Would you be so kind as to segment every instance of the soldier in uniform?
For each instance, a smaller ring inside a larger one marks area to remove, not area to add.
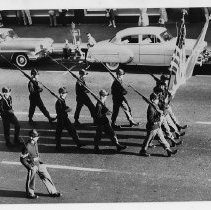
[[[83,85],[78,80],[76,83],[75,89],[76,91],[76,103],[77,101],[76,110],[74,115],[75,123],[76,125],[80,125],[79,118],[80,112],[82,108],[84,105],[87,106],[90,112],[93,119],[93,123],[95,120],[95,107],[91,100],[87,94],[89,91],[83,86],[84,85],[86,85],[85,80],[85,79],[88,74],[84,69],[82,69],[79,71],[80,79],[83,84]]]
[[[59,90],[60,97],[56,102],[55,107],[57,115],[57,120],[56,137],[55,135],[56,143],[56,149],[57,151],[61,151],[61,137],[62,131],[65,127],[73,139],[79,149],[82,146],[84,146],[84,144],[80,143],[78,135],[75,128],[68,117],[68,112],[69,112],[73,111],[66,105],[65,100],[68,92],[67,91],[65,87],[60,87]]]
[[[35,69],[34,68],[31,72],[32,80],[34,81],[29,81],[28,85],[28,89],[30,93],[29,98],[30,102],[29,111],[29,116],[28,114],[29,119],[29,123],[33,123],[33,120],[32,120],[35,110],[35,109],[37,106],[40,110],[44,115],[44,116],[48,118],[49,122],[50,123],[51,123],[57,119],[52,117],[51,117],[49,113],[44,105],[40,95],[40,93],[44,90],[39,86],[38,81],[39,72]]]
[[[14,113],[14,111],[12,107],[12,100],[11,93],[11,89],[7,87],[3,87],[2,89],[2,93],[3,93],[0,97],[1,98],[0,103],[0,112],[2,120],[4,131],[4,135],[6,142],[6,146],[9,147],[13,146],[10,140],[10,124],[13,124],[15,129],[14,136],[14,143],[18,144],[20,143],[19,138],[20,126],[17,118]]]
[[[125,96],[127,93],[127,92],[123,86],[123,82],[122,81],[125,74],[125,72],[121,69],[120,69],[116,71],[117,76],[117,80],[114,80],[114,81],[111,87],[111,91],[113,102],[113,113],[111,118],[112,122],[112,124],[111,124],[113,128],[121,128],[121,126],[116,125],[116,120],[119,112],[119,108],[121,107],[125,113],[128,120],[130,124],[130,127],[137,125],[140,123],[135,123],[132,116],[131,111],[131,109],[125,97]]]
[[[94,149],[95,153],[101,153],[101,151],[99,149],[99,141],[101,140],[102,132],[105,132],[111,140],[116,147],[118,152],[126,148],[127,147],[120,144],[119,143],[117,137],[113,129],[112,128],[110,123],[106,115],[110,115],[111,114],[109,110],[107,109],[105,105],[105,101],[108,95],[109,95],[106,90],[103,89],[99,92],[101,103],[98,101],[96,105],[96,125],[97,123],[96,134],[94,140]]]
[[[27,143],[24,143],[24,147],[20,158],[21,163],[25,166],[28,171],[28,173],[26,183],[26,197],[30,199],[35,199],[39,197],[34,193],[35,189],[35,178],[36,172],[45,185],[51,197],[60,197],[61,195],[56,189],[56,188],[52,180],[50,175],[47,170],[45,165],[41,161],[38,149],[38,144],[37,142],[39,138],[39,136],[38,132],[34,129],[32,129],[29,133],[29,139]]]
[[[143,156],[150,156],[150,155],[147,151],[149,145],[156,135],[158,135],[160,143],[167,152],[168,157],[169,157],[173,154],[176,154],[177,150],[172,151],[169,144],[166,140],[161,129],[162,117],[163,112],[160,110],[158,106],[159,100],[158,96],[154,93],[153,92],[150,96],[150,101],[151,99],[152,104],[149,104],[147,111],[147,122],[146,126],[147,132],[147,136],[144,141],[143,144],[142,149],[141,149],[139,154]]]

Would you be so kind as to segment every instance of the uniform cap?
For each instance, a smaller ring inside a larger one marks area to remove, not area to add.
[[[31,75],[39,75],[39,73],[36,69],[32,69],[31,71]]]
[[[85,69],[81,69],[80,71],[79,69],[79,75],[80,75],[84,76],[82,75],[88,75],[88,71],[87,73]]]
[[[153,99],[153,101],[157,99],[158,99],[158,95],[154,93],[153,92],[150,96],[150,100],[152,101]]]
[[[58,91],[59,93],[60,94],[68,93],[67,89],[65,88],[67,87],[61,87],[61,89],[60,87]]]
[[[105,89],[101,89],[99,92],[99,95],[102,96],[108,96],[109,94]]]
[[[29,131],[29,136],[33,138],[38,137],[39,137],[39,135],[36,129],[33,129]]]
[[[11,89],[7,87],[3,87],[2,90],[3,93],[7,93],[11,92]]]
[[[119,68],[116,72],[117,75],[125,75],[125,74],[124,70],[120,69]]]

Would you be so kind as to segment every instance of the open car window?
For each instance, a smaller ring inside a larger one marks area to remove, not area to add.
[[[143,34],[142,37],[142,42],[140,43],[145,44],[151,44],[160,43],[161,41],[156,35],[150,34]]]
[[[138,35],[128,35],[130,36],[126,36],[121,38],[121,42],[125,43],[123,44],[134,43],[139,43]]]

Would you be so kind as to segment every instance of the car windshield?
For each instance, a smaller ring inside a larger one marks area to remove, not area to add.
[[[167,31],[165,31],[160,34],[161,38],[163,38],[164,41],[168,41],[172,39],[174,37]]]
[[[111,43],[117,43],[119,39],[120,38],[118,38],[115,36],[113,37],[108,41]]]

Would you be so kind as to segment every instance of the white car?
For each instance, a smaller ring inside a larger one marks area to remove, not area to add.
[[[135,65],[160,66],[169,66],[173,53],[175,49],[176,43],[177,38],[175,38],[169,33],[165,27],[147,26],[149,27],[134,27],[125,29],[118,32],[114,37],[109,40],[101,41],[94,45],[94,47],[89,48],[87,56],[87,61],[92,62],[101,62],[105,63],[108,68],[113,71],[119,68],[120,64]],[[187,58],[190,54],[197,39],[186,39],[185,42],[186,52]],[[203,42],[204,49],[207,45],[207,42]]]
[[[31,59],[32,60],[36,60],[40,58],[47,56],[45,55],[52,52],[53,50],[52,45],[54,41],[50,38],[19,38],[16,33],[12,29],[8,28],[0,28],[0,55],[2,55],[8,59],[13,61],[14,63],[20,67],[25,67]]]

